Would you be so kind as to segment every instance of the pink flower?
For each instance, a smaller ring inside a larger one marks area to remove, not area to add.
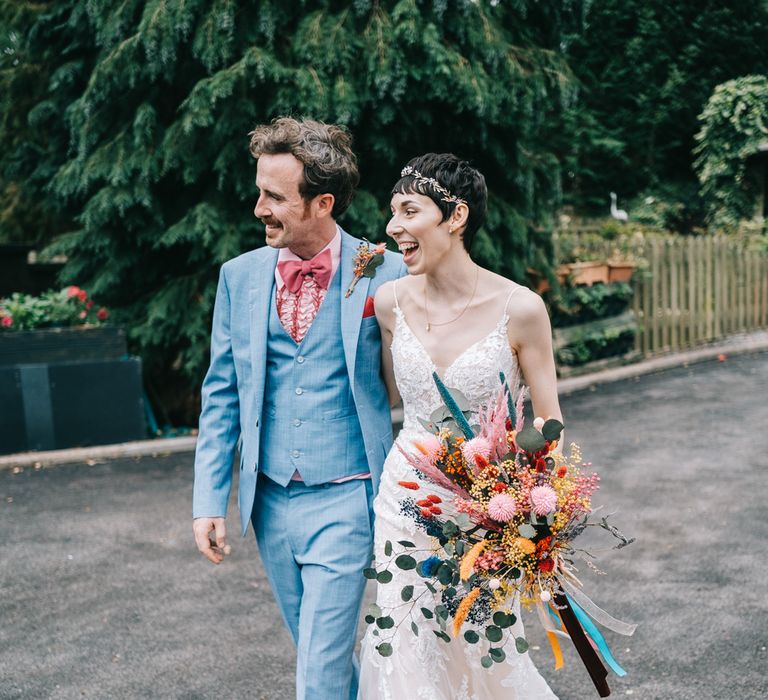
[[[489,500],[488,507],[488,514],[495,520],[501,522],[507,522],[512,519],[517,511],[517,506],[514,498],[508,494],[502,493],[494,496]]]
[[[84,302],[87,300],[87,292],[84,290],[80,289],[77,294],[77,297],[79,301]]]
[[[109,315],[109,314],[108,310],[104,307],[100,307],[97,312],[96,315],[99,320],[103,321],[107,319]]]
[[[533,487],[530,493],[530,497],[532,508],[535,514],[539,516],[544,516],[556,509],[557,501],[557,494],[551,486],[545,485]]]
[[[476,464],[476,459],[474,458],[478,455],[487,461],[490,455],[491,446],[488,440],[482,436],[478,436],[465,442],[461,446],[461,450],[465,460],[470,464]]]
[[[0,319],[0,324],[4,327],[10,328],[13,324],[13,320],[11,316],[3,316],[1,320]]]
[[[85,319],[87,316],[87,312],[85,311],[81,311],[79,314],[79,318],[81,319]]]
[[[430,434],[422,439],[413,443],[416,448],[420,452],[426,457],[430,464],[434,465],[442,450],[443,446],[441,441],[434,435]]]
[[[79,287],[73,285],[67,287],[66,290],[67,298],[78,297],[81,291]]]

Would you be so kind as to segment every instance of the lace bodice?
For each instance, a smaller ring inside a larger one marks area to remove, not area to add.
[[[404,411],[403,429],[407,435],[423,431],[416,418],[427,418],[442,402],[432,377],[433,371],[437,371],[446,386],[459,389],[467,398],[473,411],[485,406],[497,393],[500,386],[499,373],[504,372],[512,391],[516,393],[519,374],[517,360],[509,345],[507,330],[508,317],[506,310],[492,331],[466,349],[446,368],[441,372],[432,361],[423,345],[411,330],[400,307],[396,305],[394,309],[396,322],[391,348],[396,382],[403,401]]]

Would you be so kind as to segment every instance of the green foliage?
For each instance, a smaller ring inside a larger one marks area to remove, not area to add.
[[[632,350],[637,329],[626,327],[614,328],[608,327],[581,334],[569,344],[556,352],[557,364],[567,366],[579,366],[600,359],[624,355]]]
[[[768,77],[753,75],[732,80],[717,86],[700,117],[701,129],[696,137],[699,144],[696,149],[698,157],[695,164],[700,182],[702,195],[707,204],[709,222],[716,227],[734,227],[743,219],[751,217],[754,211],[757,181],[749,177],[748,158],[768,149]]]
[[[550,302],[550,313],[553,327],[565,327],[580,323],[618,315],[626,310],[633,296],[632,287],[627,283],[614,283],[612,284],[597,284],[590,286],[584,286],[562,287],[558,292],[554,293]]]
[[[768,73],[768,4],[763,0],[679,2],[664,0],[594,0],[582,3],[583,13],[566,43],[565,54],[580,85],[579,101],[567,115],[566,128],[572,148],[564,153],[568,176],[564,182],[570,199],[576,203],[590,205],[608,214],[610,190],[618,192],[620,204],[643,190],[654,189],[661,183],[695,183],[691,153],[698,128],[697,117],[716,85],[749,72]]]
[[[0,332],[31,330],[42,328],[79,326],[84,325],[101,325],[110,315],[105,307],[97,307],[84,290],[71,286],[61,290],[49,290],[38,296],[16,293],[7,298],[0,298]]]
[[[64,280],[79,280],[125,316],[134,350],[140,351],[154,386],[198,385],[207,364],[209,326],[218,268],[225,260],[264,243],[261,228],[251,213],[256,194],[247,134],[256,125],[282,114],[304,115],[347,125],[354,135],[362,173],[361,190],[341,223],[352,234],[383,241],[390,189],[405,161],[425,151],[452,151],[469,158],[486,174],[490,188],[490,213],[476,241],[476,257],[503,274],[521,278],[528,264],[544,270],[550,247],[548,225],[560,192],[559,162],[553,146],[568,99],[568,70],[559,53],[560,2],[523,0],[513,3],[460,0],[406,0],[296,3],[184,0],[15,2],[0,0],[5,43],[14,34],[12,58],[4,58],[2,81],[3,122],[0,131],[0,194],[6,192],[4,215],[17,236],[29,240],[55,237],[48,251],[68,256]],[[54,223],[42,225],[41,209]]]

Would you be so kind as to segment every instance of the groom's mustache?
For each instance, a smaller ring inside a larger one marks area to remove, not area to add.
[[[262,217],[260,220],[262,223],[268,226],[275,226],[273,227],[281,226],[281,223],[277,220],[273,218],[269,217]]]

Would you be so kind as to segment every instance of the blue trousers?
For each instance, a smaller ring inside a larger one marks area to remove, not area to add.
[[[365,583],[362,571],[371,562],[373,530],[372,486],[370,480],[354,480],[343,483],[312,486],[293,481],[283,487],[261,474],[258,480],[252,520],[262,562],[283,618],[297,646],[296,700],[343,700],[357,697],[357,665],[354,652],[360,605]]]

